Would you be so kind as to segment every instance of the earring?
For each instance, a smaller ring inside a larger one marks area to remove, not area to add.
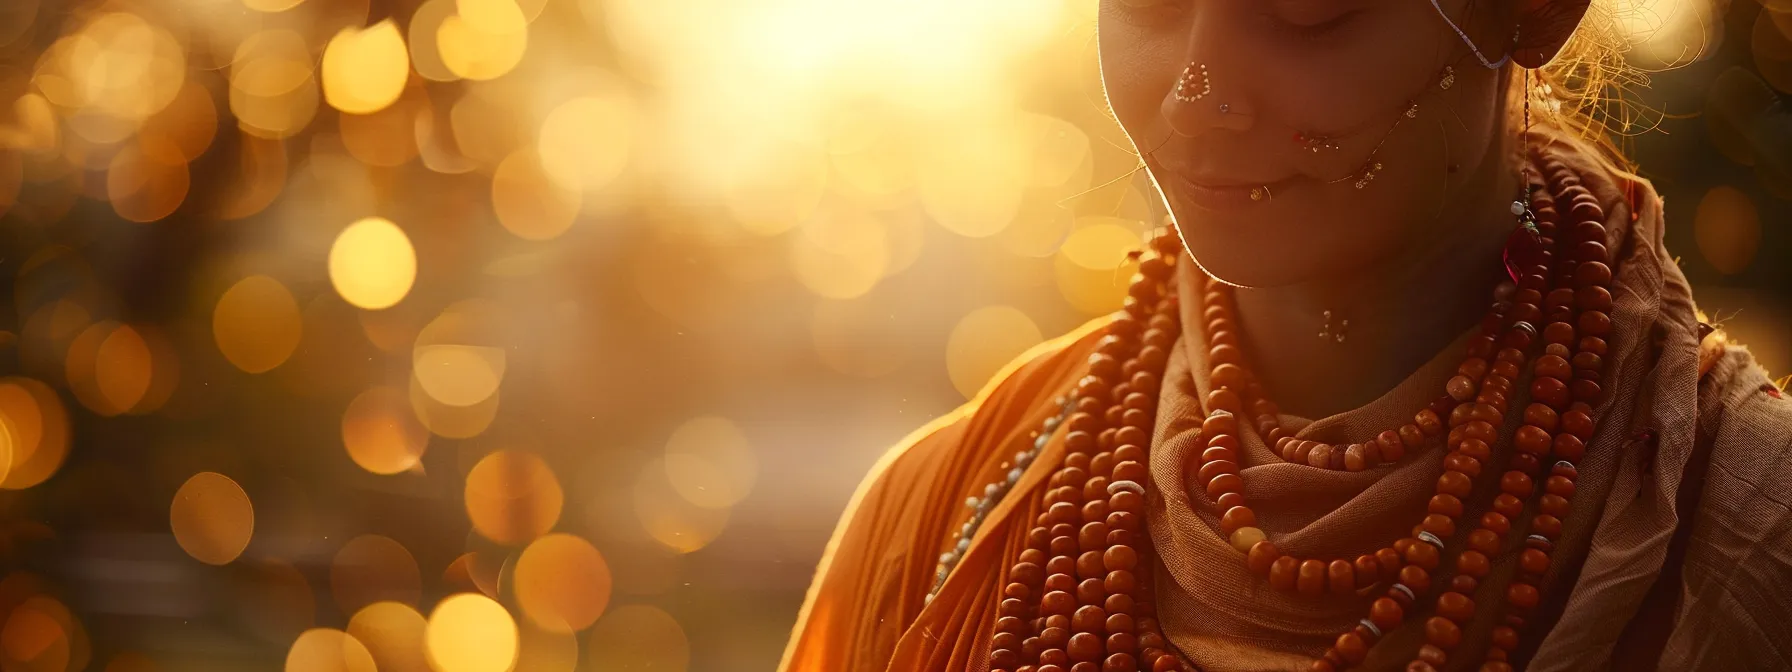
[[[1295,132],[1294,141],[1309,152],[1317,154],[1323,150],[1337,151],[1341,147],[1334,143],[1331,138],[1325,136],[1311,135],[1301,132]]]
[[[1319,340],[1326,340],[1341,344],[1346,341],[1349,324],[1349,319],[1342,319],[1337,326],[1333,326],[1333,311],[1325,310],[1322,315],[1324,322],[1318,334]]]
[[[1211,93],[1211,84],[1206,64],[1191,63],[1185,69],[1179,79],[1174,95],[1176,99],[1182,102],[1191,102],[1201,100]],[[1197,75],[1199,86],[1197,90]]]

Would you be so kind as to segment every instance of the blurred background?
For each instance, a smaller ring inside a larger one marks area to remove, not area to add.
[[[912,429],[962,403],[1014,354],[1118,306],[1128,251],[1158,214],[1122,135],[1104,113],[1094,55],[1095,0],[0,0],[0,279],[0,553],[0,671],[262,670],[329,671],[767,670],[774,666],[825,541],[856,484],[882,451]],[[1627,144],[1669,203],[1669,240],[1705,307],[1779,376],[1792,363],[1792,0],[1618,0],[1636,66],[1660,71],[1638,95],[1652,110]]]

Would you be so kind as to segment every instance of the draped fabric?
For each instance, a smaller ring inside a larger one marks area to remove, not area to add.
[[[1513,661],[1530,670],[1719,670],[1792,668],[1792,410],[1742,346],[1723,347],[1722,332],[1703,335],[1687,282],[1663,245],[1662,202],[1647,182],[1600,161],[1592,150],[1550,135],[1605,206],[1615,267],[1605,397],[1596,409],[1598,428],[1579,467],[1578,489],[1544,581],[1544,595]],[[984,670],[1003,576],[1024,548],[1045,482],[1065,457],[1061,437],[1055,435],[974,534],[970,547],[934,599],[926,600],[939,556],[971,513],[964,501],[1000,479],[1078,377],[1109,321],[1104,318],[1027,353],[966,406],[920,430],[887,454],[856,494],[824,556],[782,661],[785,670]],[[1165,374],[1151,459],[1147,523],[1157,550],[1158,609],[1167,639],[1192,662],[1208,670],[1300,670],[1367,612],[1369,597],[1307,599],[1274,591],[1248,571],[1184,476],[1208,383],[1192,264],[1181,264],[1185,328]],[[1283,463],[1253,432],[1242,432],[1242,473],[1260,525],[1283,551],[1306,557],[1356,557],[1404,537],[1423,515],[1445,455],[1439,446],[1364,472],[1337,472]],[[1282,415],[1281,424],[1303,438],[1339,443],[1360,442],[1403,423],[1440,392],[1462,357],[1466,334],[1386,394],[1361,408],[1318,420]],[[1451,658],[1457,670],[1478,667],[1517,560],[1513,542],[1474,597],[1482,617]],[[1364,669],[1402,669],[1422,640],[1423,610],[1375,646]],[[1512,449],[1505,439],[1497,443],[1488,468],[1504,464]],[[1465,502],[1490,500],[1488,482]],[[1512,413],[1501,437],[1509,438],[1521,413]],[[1481,510],[1468,510],[1460,521],[1477,521]],[[1462,534],[1443,557],[1455,557]]]

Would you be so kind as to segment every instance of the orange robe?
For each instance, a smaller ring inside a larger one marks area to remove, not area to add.
[[[1516,661],[1533,670],[1685,670],[1792,669],[1792,479],[1792,408],[1742,347],[1725,347],[1721,332],[1702,334],[1685,280],[1663,247],[1660,200],[1643,180],[1577,156],[1615,218],[1614,251],[1622,250],[1612,357],[1621,358],[1598,418],[1626,418],[1595,436],[1583,474],[1602,469],[1568,515],[1560,584],[1548,593]],[[1030,447],[1045,420],[1060,412],[1056,398],[1072,388],[1110,320],[1104,317],[1028,352],[996,376],[972,402],[914,432],[881,460],[854,496],[825,552],[780,667],[790,671],[985,671],[999,594],[1039,512],[1042,488],[1065,458],[1061,432],[1053,434],[973,535],[967,550],[932,600],[927,599],[942,552],[955,548],[954,534],[972,513],[965,501],[1006,476],[1017,453]],[[1198,558],[1215,522],[1210,514],[1170,508],[1178,494],[1153,492],[1146,511],[1158,550],[1158,605],[1170,645],[1213,670],[1283,670],[1312,655],[1310,634],[1281,631],[1228,614],[1186,606],[1227,596],[1186,590],[1214,578],[1200,562],[1165,567],[1161,557]],[[1370,657],[1399,667],[1417,644],[1390,635]],[[1182,416],[1159,417],[1153,462],[1170,439],[1162,434]],[[1154,490],[1179,486],[1173,467],[1152,477]],[[1196,380],[1175,382],[1167,371],[1164,388],[1204,381],[1200,362],[1189,361]],[[1645,447],[1628,438],[1643,426],[1660,436]],[[1452,669],[1478,665],[1479,652],[1452,657]],[[1351,411],[1312,425],[1352,425]],[[1245,605],[1275,616],[1278,599]],[[1410,459],[1442,459],[1439,450]],[[1176,413],[1168,395],[1159,410]]]

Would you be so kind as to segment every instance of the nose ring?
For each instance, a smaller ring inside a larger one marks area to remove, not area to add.
[[[1201,100],[1211,93],[1211,84],[1206,64],[1191,63],[1181,73],[1174,95],[1177,100],[1183,102],[1191,102]]]

